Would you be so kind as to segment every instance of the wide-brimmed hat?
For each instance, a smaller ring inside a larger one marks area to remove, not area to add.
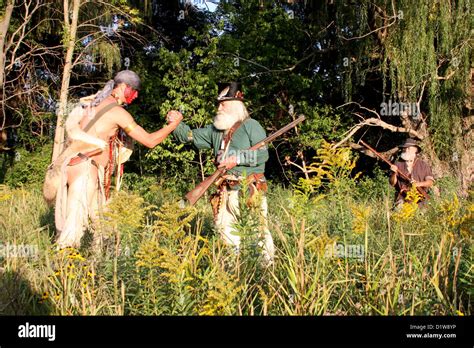
[[[403,144],[399,145],[399,148],[405,148],[413,146],[417,148],[418,149],[418,153],[422,151],[421,147],[419,146],[417,141],[415,139],[409,138],[408,139],[407,138]]]
[[[241,90],[241,83],[234,81],[231,82],[221,83],[218,84],[218,97],[217,99],[218,103],[224,101],[237,100],[242,101],[244,100],[242,91]]]

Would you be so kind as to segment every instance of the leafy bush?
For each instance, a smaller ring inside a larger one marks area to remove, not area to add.
[[[47,144],[32,153],[22,148],[18,148],[14,153],[3,153],[2,166],[4,171],[0,177],[0,182],[8,185],[12,187],[18,187],[26,184],[31,185],[42,185],[47,168],[51,162],[52,148],[51,144]]]

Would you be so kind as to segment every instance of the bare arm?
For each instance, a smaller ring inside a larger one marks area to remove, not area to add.
[[[120,114],[118,123],[119,127],[123,129],[130,137],[139,142],[145,146],[149,148],[153,148],[164,140],[178,125],[180,120],[177,120],[168,124],[161,129],[157,131],[150,133],[148,132],[135,122],[132,116],[126,111],[122,109]]]
[[[389,182],[391,186],[395,186],[397,182],[397,175],[396,173],[392,173],[389,179]]]
[[[389,182],[392,186],[395,186],[398,180],[397,175],[398,171],[398,167],[395,165],[393,165],[389,168],[393,171],[390,177]],[[435,180],[430,179],[430,177],[426,177],[424,181],[418,182],[414,181],[415,185],[418,187],[429,188],[433,185],[434,181]]]
[[[417,182],[415,183],[417,187],[422,187],[429,188],[433,185],[434,181],[429,179],[421,182]]]
[[[389,182],[391,186],[395,186],[397,182],[397,178],[398,168],[396,165],[391,165],[390,168],[392,172],[389,179]]]

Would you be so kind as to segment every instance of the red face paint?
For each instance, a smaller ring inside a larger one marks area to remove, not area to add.
[[[135,90],[129,86],[126,86],[125,90],[124,91],[124,95],[126,104],[131,104],[133,100],[137,98],[138,96],[138,92],[139,91]]]

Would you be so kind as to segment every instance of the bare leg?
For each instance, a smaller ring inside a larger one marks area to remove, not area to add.
[[[104,175],[104,168],[102,167],[99,168],[95,167],[94,182],[91,181],[88,189],[89,195],[89,204],[90,210],[89,214],[91,222],[91,228],[93,235],[93,239],[92,246],[93,250],[97,253],[101,253],[103,249],[104,245],[104,237],[102,234],[99,217],[103,210],[106,201],[104,189],[103,185]]]
[[[85,230],[88,225],[89,214],[92,208],[91,203],[97,189],[97,168],[88,161],[77,165],[73,166],[67,168],[68,181],[67,198],[67,206],[64,224],[57,241],[59,247],[62,248],[71,246],[76,248],[80,246],[80,242]]]

